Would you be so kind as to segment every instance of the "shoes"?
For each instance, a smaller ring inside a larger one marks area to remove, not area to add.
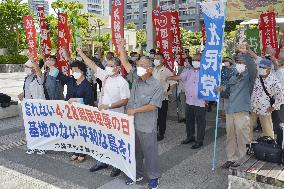
[[[47,152],[44,150],[38,150],[37,149],[36,154],[41,155],[43,155]]]
[[[36,151],[37,150],[29,149],[26,151],[27,152],[25,153],[30,155],[35,153]]]
[[[121,171],[120,169],[114,168],[113,168],[111,172],[110,177],[116,177],[120,175]]]
[[[158,141],[162,141],[164,139],[164,135],[157,135],[157,139]]]
[[[79,156],[77,159],[78,162],[80,163],[86,160],[86,157],[84,156]]]
[[[89,171],[91,172],[95,172],[106,168],[109,166],[106,164],[102,165],[96,165],[90,168]]]
[[[189,139],[186,139],[181,142],[181,144],[188,144],[192,142],[195,142],[195,139],[193,138]]]
[[[196,143],[190,148],[193,149],[197,149],[203,146],[203,143]]]
[[[125,183],[127,185],[133,185],[134,183],[134,181],[132,179],[128,178],[127,179]],[[141,177],[137,178],[136,177],[136,182],[142,181],[143,179],[142,175]]]
[[[241,165],[237,162],[235,162],[229,167],[239,167]]]
[[[73,155],[70,157],[70,161],[74,161],[78,159],[78,156],[77,155]]]
[[[159,185],[159,179],[157,178],[155,179],[150,179],[148,183],[148,189],[157,189]]]
[[[221,166],[221,168],[227,169],[231,167],[231,165],[232,165],[236,162],[228,161],[226,163]]]

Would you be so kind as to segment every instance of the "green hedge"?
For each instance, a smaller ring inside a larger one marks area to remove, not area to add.
[[[0,64],[24,64],[28,59],[28,57],[23,55],[0,55]]]

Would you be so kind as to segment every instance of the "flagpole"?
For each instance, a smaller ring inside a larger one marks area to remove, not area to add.
[[[220,95],[218,92],[217,97],[218,100],[217,103],[216,120],[215,129],[214,143],[213,154],[212,167],[212,171],[215,171],[216,167],[216,152],[217,142],[218,132],[219,116],[220,99]],[[227,0],[224,0],[223,3],[225,4],[224,7],[224,22],[223,27],[222,46],[223,46],[224,42],[224,35],[225,37],[224,32],[225,27],[226,11],[226,4]],[[222,48],[221,53],[221,61],[219,66],[221,67],[222,63],[222,59],[223,47]],[[220,68],[219,77],[219,82],[221,82],[221,70]]]

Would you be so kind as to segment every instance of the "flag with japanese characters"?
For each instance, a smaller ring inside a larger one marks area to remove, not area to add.
[[[279,51],[278,43],[276,35],[276,17],[274,12],[267,12],[269,13],[264,13],[260,15],[260,25],[262,40],[262,52],[265,53],[266,48],[270,46],[271,47],[274,49],[275,49],[276,54],[275,55],[276,59],[278,57]]]
[[[171,29],[171,12],[167,12],[169,11],[165,12],[161,12],[159,18],[159,26],[160,30],[159,31],[161,38],[161,45],[160,49],[164,56],[167,68],[173,71],[174,67],[174,63],[173,44],[173,35]]]
[[[27,144],[27,148],[32,149],[60,151],[71,152],[87,154],[100,161],[111,165],[121,170],[129,177],[134,180],[136,179],[135,139],[134,122],[133,116],[104,110],[100,112],[96,107],[88,106],[83,104],[75,103],[70,104],[66,101],[44,100],[38,100],[30,99],[23,102],[22,108]]]
[[[123,39],[124,37],[124,0],[112,0],[112,8],[111,21],[112,37],[112,41],[114,45],[116,54],[119,58],[118,46],[117,45],[119,40]],[[124,67],[122,65],[121,67],[121,74],[124,76],[128,75]]]
[[[152,18],[153,26],[156,32],[156,40],[155,38],[156,44],[156,48],[159,49],[160,49],[161,45],[161,40],[159,24],[159,20],[161,9],[160,7],[157,7],[153,9],[152,12]]]
[[[256,54],[261,55],[261,51],[260,40],[259,33],[257,28],[253,28],[255,29],[248,29],[245,31],[246,39],[246,40],[250,47]]]
[[[36,32],[33,19],[32,16],[23,16],[24,26],[26,33],[26,38],[28,42],[28,48],[29,52],[33,57],[36,62],[38,59],[37,51],[36,46]]]
[[[48,26],[47,21],[44,14],[44,7],[40,6],[38,8],[38,14],[40,25],[41,31],[42,47],[42,51],[44,55],[45,59],[48,59],[51,53],[51,47],[50,32],[48,28]]]
[[[220,75],[222,59],[222,55],[223,41],[224,32],[225,10],[225,2],[222,0],[217,1],[205,1],[201,3],[201,6],[205,25],[206,31],[206,39],[205,48],[202,54],[200,69],[199,88],[199,98],[210,101],[218,101],[219,96],[216,90],[217,85],[219,85],[220,79]]]
[[[124,12],[124,0],[113,0],[112,3],[112,11],[111,20],[112,36],[112,40],[115,47],[115,51],[118,56],[118,50],[117,45],[119,40],[123,38],[124,38],[124,16],[123,18]]]
[[[179,20],[179,15],[178,11],[175,11],[171,12],[171,30],[173,37],[173,49],[175,60],[180,66],[183,66],[182,51],[181,37],[180,33]]]
[[[70,67],[68,57],[68,51],[69,47],[68,42],[68,37],[70,36],[68,28],[68,18],[66,13],[59,13],[58,16],[58,44],[57,55],[58,69],[62,71],[64,75],[69,75],[70,69]]]

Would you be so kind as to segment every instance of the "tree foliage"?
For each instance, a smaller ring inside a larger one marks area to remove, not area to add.
[[[0,48],[7,48],[9,54],[17,54],[26,46],[24,45],[25,39],[25,33],[23,25],[23,21],[22,17],[25,15],[32,15],[32,13],[29,8],[27,3],[23,3],[22,0],[3,0],[0,4]]]
[[[126,28],[129,29],[136,29],[137,26],[136,25],[134,22],[130,22],[126,24]]]
[[[146,36],[147,38],[146,34],[146,30],[144,29],[140,29],[136,31],[136,37],[137,45],[140,46],[138,45],[145,46],[146,46]]]

